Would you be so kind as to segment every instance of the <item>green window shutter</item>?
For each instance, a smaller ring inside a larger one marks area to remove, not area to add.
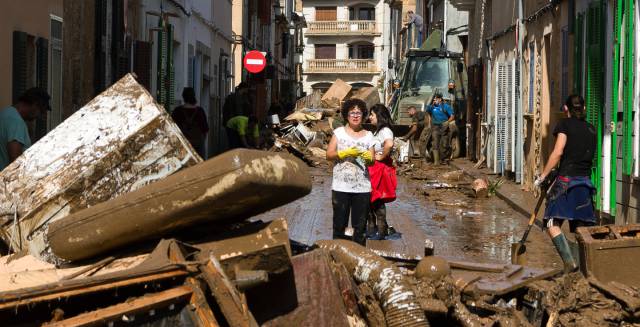
[[[42,38],[38,38],[36,42],[36,86],[48,92],[48,73],[49,43],[47,39]],[[36,120],[35,125],[34,137],[32,141],[35,142],[47,133],[47,116],[48,112],[45,112]]]
[[[617,132],[614,126],[617,126],[619,91],[620,73],[619,75],[620,61],[620,45],[623,7],[621,2],[616,1],[614,4],[614,19],[613,24],[614,32],[612,37],[614,46],[613,50],[612,73],[611,110],[611,121],[614,127],[614,130],[611,134],[611,167],[610,178],[611,180],[609,193],[610,195],[610,212],[611,216],[616,216],[616,198],[617,176],[617,157],[618,151]]]
[[[586,39],[587,50],[585,59],[586,73],[585,87],[586,93],[587,120],[597,129],[597,152],[592,170],[592,174],[591,178],[596,188],[596,208],[602,209],[602,184],[601,180],[602,172],[602,141],[604,98],[604,60],[605,30],[604,3],[592,3],[587,12]]]
[[[12,53],[13,57],[12,68],[12,102],[16,103],[18,98],[26,91],[27,87],[28,70],[27,57],[27,44],[28,34],[20,31],[13,31],[13,46]]]

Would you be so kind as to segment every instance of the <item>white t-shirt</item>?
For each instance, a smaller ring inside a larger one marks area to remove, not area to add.
[[[343,160],[338,159],[335,164],[333,170],[332,190],[340,192],[353,193],[367,193],[371,192],[371,184],[367,167],[362,158],[356,158],[350,157]],[[347,134],[343,126],[334,130],[334,134],[337,139],[337,151],[341,151],[353,147],[355,147],[363,151],[369,150],[374,144],[374,138],[372,133],[367,131],[365,135],[356,139]]]
[[[374,152],[377,154],[382,154],[383,152],[384,145],[385,141],[390,139],[392,142],[394,138],[393,132],[387,127],[383,127],[375,136],[374,134]]]

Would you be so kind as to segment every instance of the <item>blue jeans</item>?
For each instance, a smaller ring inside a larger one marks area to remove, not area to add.
[[[420,48],[422,44],[422,38],[423,34],[422,30],[420,30],[416,33],[417,39],[417,43],[416,41],[417,46],[415,47]]]

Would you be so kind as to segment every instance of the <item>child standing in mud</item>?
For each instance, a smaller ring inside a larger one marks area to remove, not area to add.
[[[351,99],[344,102],[341,109],[341,114],[346,122],[345,126],[336,128],[327,148],[326,159],[334,162],[332,185],[333,226],[333,239],[346,238],[345,232],[350,216],[353,229],[352,240],[362,245],[365,245],[365,229],[366,221],[369,211],[369,205],[371,193],[371,183],[367,167],[373,163],[374,153],[374,139],[372,133],[363,129],[362,123],[367,114],[366,104],[360,99]]]

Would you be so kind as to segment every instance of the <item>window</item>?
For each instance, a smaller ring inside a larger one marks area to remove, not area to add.
[[[62,19],[51,15],[50,24],[51,46],[50,55],[50,74],[49,78],[50,82],[50,92],[51,98],[50,103],[51,107],[51,111],[48,116],[48,130],[52,129],[63,121],[62,112],[62,35]]]
[[[349,59],[374,59],[374,50],[375,48],[373,44],[367,43],[360,44],[351,44],[348,46],[349,54]]]
[[[336,59],[336,45],[334,44],[316,44],[315,47],[315,59]]]
[[[352,7],[350,8],[349,9],[349,19],[352,20],[375,20],[375,8],[370,7],[362,8],[356,8]]]
[[[315,7],[315,20],[318,21],[336,21],[337,19],[337,7]]]

